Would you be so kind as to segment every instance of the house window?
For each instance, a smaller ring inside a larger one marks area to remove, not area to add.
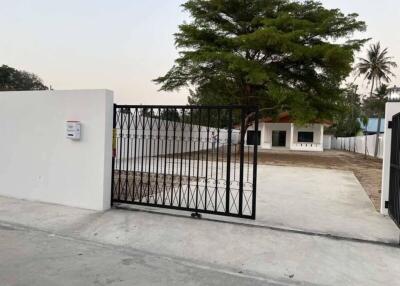
[[[255,143],[255,139],[256,135],[255,131],[250,130],[248,131],[247,132],[247,139],[246,144],[249,145],[254,145]],[[261,131],[257,131],[257,145],[260,145],[261,139]]]
[[[314,132],[298,132],[298,142],[312,143],[314,140]]]

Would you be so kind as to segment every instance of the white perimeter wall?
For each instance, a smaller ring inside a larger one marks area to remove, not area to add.
[[[323,148],[324,150],[328,150],[332,149],[332,144],[333,136],[331,135],[323,135]]]
[[[366,154],[368,156],[374,156],[376,140],[376,135],[370,135],[366,136],[362,134],[361,136],[351,137],[344,137],[332,138],[332,148],[334,149],[341,150],[358,153],[362,154]],[[381,135],[379,141],[378,158],[383,158],[383,148],[385,140]]]
[[[79,91],[38,91],[16,92],[0,92],[0,156],[1,160],[0,169],[0,195],[60,204],[96,210],[103,210],[109,208],[110,204],[112,145],[112,127],[113,95],[111,91],[103,90],[83,90]],[[66,120],[76,120],[82,122],[82,136],[80,141],[73,141],[66,138]]]
[[[195,152],[199,150],[212,149],[212,143],[215,142],[215,146],[220,148],[227,145],[228,137],[228,129],[218,129],[210,127],[208,131],[206,126],[183,124],[179,122],[174,123],[173,121],[160,120],[160,141],[157,140],[158,130],[157,128],[158,120],[153,118],[152,123],[153,126],[150,132],[150,117],[145,119],[147,123],[144,133],[142,125],[143,117],[138,114],[136,122],[140,122],[136,131],[137,139],[134,139],[134,126],[131,126],[129,133],[129,144],[130,148],[129,157],[134,158],[142,158],[142,144],[152,144],[151,154],[149,148],[144,148],[143,157],[147,157],[166,154],[177,154],[189,152]],[[121,157],[124,161],[127,157],[127,148],[126,148],[128,133],[127,124],[124,123],[121,136],[121,123],[116,121],[116,127],[117,131],[116,138],[116,169]],[[238,144],[240,140],[240,130],[232,128],[231,139],[232,144]],[[212,140],[212,132],[214,132],[215,140]],[[157,153],[157,143],[161,144]],[[122,153],[121,150],[121,137],[123,138],[122,145]],[[176,127],[176,132],[173,131],[174,124]],[[132,150],[136,150],[137,154],[133,154]],[[165,129],[168,124],[168,131]],[[192,127],[192,132],[189,131]],[[175,140],[173,139],[175,133]],[[150,134],[152,139],[150,141]]]
[[[388,128],[388,122],[391,121],[393,116],[400,112],[400,102],[386,102],[385,121],[385,133],[383,148],[383,157],[382,180],[381,204],[381,214],[388,214],[388,210],[385,207],[385,201],[388,201],[389,197],[389,188],[390,172],[391,150],[392,130]]]

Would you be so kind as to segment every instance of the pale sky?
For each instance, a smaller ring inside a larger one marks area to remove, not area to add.
[[[177,55],[174,45],[173,33],[177,32],[178,25],[187,19],[180,6],[185,0],[29,0],[0,0],[0,24],[1,28],[0,47],[0,63],[35,73],[55,89],[89,89],[106,88],[115,91],[115,101],[120,104],[185,104],[187,100],[187,91],[167,93],[158,92],[158,87],[151,80],[167,72]],[[398,32],[400,20],[400,0],[390,0],[370,1],[364,0],[321,0],[329,8],[341,8],[345,13],[357,12],[362,20],[367,21],[368,31],[361,37],[372,37],[374,42],[379,40],[390,52],[400,66],[400,33]],[[400,68],[394,70],[398,77],[392,82],[400,87]]]

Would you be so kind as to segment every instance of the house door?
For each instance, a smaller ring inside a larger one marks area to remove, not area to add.
[[[286,131],[274,131],[276,130],[272,131],[272,146],[275,147],[285,147],[286,145]]]

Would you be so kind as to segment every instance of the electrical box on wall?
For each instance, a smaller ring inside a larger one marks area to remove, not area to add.
[[[66,124],[66,130],[67,134],[66,137],[73,140],[80,140],[81,134],[81,123],[78,121],[67,121]]]

